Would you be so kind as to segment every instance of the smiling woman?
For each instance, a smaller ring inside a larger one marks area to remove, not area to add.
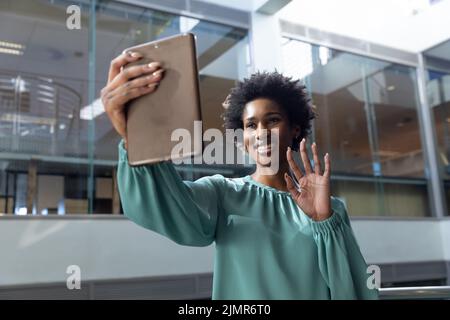
[[[129,167],[124,140],[119,144],[118,186],[125,215],[137,224],[161,234],[181,245],[206,246],[214,242],[216,248],[212,299],[377,299],[377,289],[368,289],[367,267],[351,228],[346,208],[342,202],[330,194],[330,157],[325,155],[323,173],[319,160],[317,146],[313,144],[314,168],[312,168],[307,154],[305,138],[310,128],[313,113],[303,86],[277,73],[258,73],[238,84],[228,97],[228,108],[224,115],[226,128],[244,129],[244,147],[256,162],[256,172],[241,178],[228,179],[218,174],[193,181],[183,181],[170,161],[138,167]],[[138,58],[121,54],[112,64],[109,81],[103,92],[124,87],[129,80],[120,70],[123,65]],[[114,126],[122,136],[126,132],[124,109],[126,101],[112,102],[105,99],[105,108]],[[266,161],[274,151],[279,154],[279,168],[269,174],[263,170],[268,167]],[[299,149],[304,167],[304,173],[293,160],[292,149],[297,149],[298,140],[302,140]],[[140,94],[152,94],[146,88]],[[165,81],[163,76],[154,81]]]

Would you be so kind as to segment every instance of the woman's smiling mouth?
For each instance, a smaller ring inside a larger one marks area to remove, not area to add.
[[[268,145],[262,145],[255,147],[256,150],[258,154],[265,155],[269,154],[272,150],[271,148],[271,144],[266,144]]]

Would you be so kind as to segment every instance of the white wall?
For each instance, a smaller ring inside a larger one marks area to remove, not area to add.
[[[180,246],[153,232],[144,229],[121,217],[115,218],[86,218],[82,219],[49,217],[44,218],[20,217],[16,219],[0,218],[0,285],[9,285],[67,281],[66,267],[75,263],[81,267],[82,280],[129,278],[213,272],[213,262],[214,246],[200,248]],[[353,220],[352,224],[364,255],[368,263],[382,263],[413,262],[450,259],[450,220],[415,220],[407,221],[375,220]]]
[[[443,222],[435,220],[413,220],[409,221],[401,220],[356,220],[351,222],[360,246],[367,261],[375,263],[389,263],[412,262],[444,260],[444,250],[441,235]],[[448,232],[450,232],[450,224],[447,224]]]
[[[6,285],[66,281],[67,276],[66,271],[67,266],[75,264],[80,266],[83,280],[126,278],[211,272],[213,265],[213,247],[205,248],[184,247],[176,244],[153,232],[148,231],[123,218],[113,219],[60,219],[54,218],[42,219],[26,218],[22,219],[0,219],[0,285]]]
[[[440,228],[441,226],[441,240],[443,244],[443,246],[444,256],[445,260],[450,261],[450,220],[446,220],[441,223]]]

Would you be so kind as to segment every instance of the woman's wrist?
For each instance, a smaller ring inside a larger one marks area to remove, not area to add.
[[[314,232],[318,232],[320,233],[326,231],[335,230],[336,227],[341,223],[341,219],[338,213],[333,210],[332,208],[330,216],[321,220],[313,220],[311,224],[311,226]]]
[[[324,221],[330,218],[334,213],[335,212],[331,209],[329,213],[327,214],[321,215],[317,215],[311,218],[316,222],[319,222]]]

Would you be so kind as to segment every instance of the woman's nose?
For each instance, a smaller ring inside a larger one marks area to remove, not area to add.
[[[259,124],[256,131],[256,139],[259,140],[263,140],[268,138],[270,134],[270,130],[266,129],[268,128],[262,124]]]

